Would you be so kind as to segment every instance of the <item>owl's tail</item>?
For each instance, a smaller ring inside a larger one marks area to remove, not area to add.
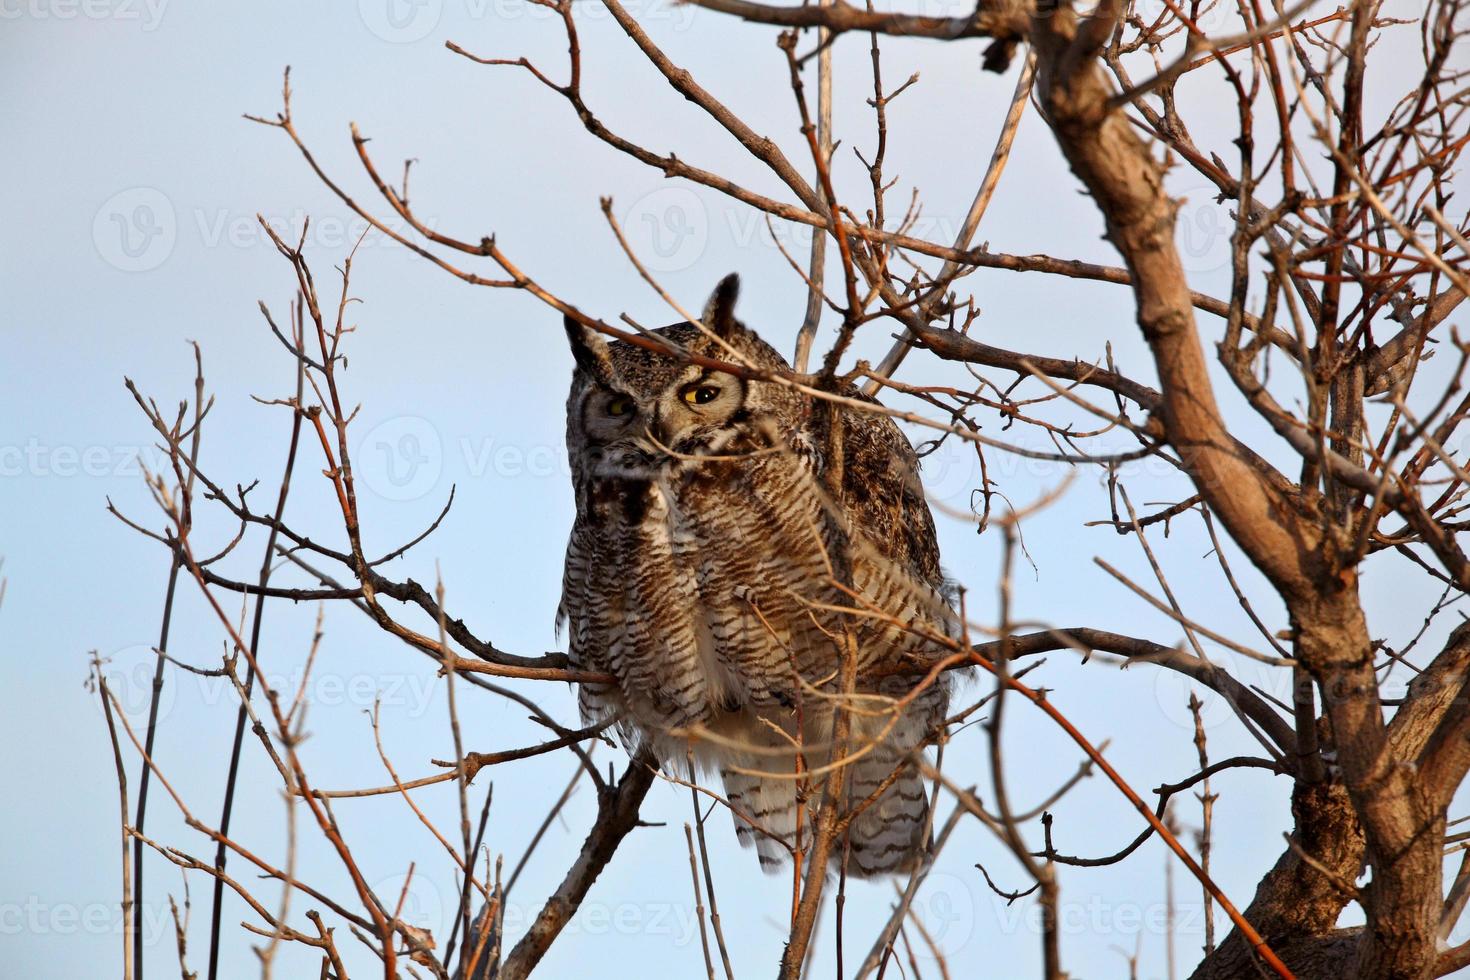
[[[851,821],[846,839],[848,874],[863,877],[911,871],[926,859],[930,843],[929,809],[926,787],[920,773],[889,745],[880,745],[871,753],[851,764],[849,808],[865,807]],[[834,864],[840,863],[843,857],[840,848],[834,850]],[[879,789],[891,779],[890,783],[878,794]]]
[[[926,788],[921,776],[906,760],[908,748],[895,745],[892,739],[881,742],[847,766],[848,795],[840,816],[862,807],[848,823],[846,834],[834,842],[830,865],[835,872],[846,861],[847,873],[858,878],[909,871],[924,860],[929,850],[929,811]],[[763,870],[776,874],[798,846],[808,850],[813,838],[813,817],[800,811],[798,780],[740,772],[728,766],[730,762],[745,769],[775,771],[782,767],[769,755],[753,755],[737,760],[728,760],[721,772],[729,802],[734,812],[737,839],[745,846],[754,847]],[[811,787],[811,803],[821,798],[821,787]],[[855,735],[854,746],[863,745],[861,723]]]
[[[799,810],[797,795],[798,784],[795,780],[753,775],[725,767],[721,772],[728,800],[733,812],[737,839],[743,846],[755,848],[762,869],[771,875],[777,873],[785,862],[789,861],[797,845]],[[739,763],[742,767],[755,769],[772,768],[768,757],[752,757]],[[803,837],[809,840],[812,829],[808,826],[803,829]]]

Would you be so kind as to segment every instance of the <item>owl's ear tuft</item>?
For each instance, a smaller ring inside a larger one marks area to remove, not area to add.
[[[740,327],[734,315],[734,307],[738,297],[740,286],[739,274],[731,273],[718,282],[706,305],[702,317],[703,323],[719,337],[727,340]]]
[[[612,359],[606,339],[600,334],[588,328],[570,315],[564,315],[564,325],[572,354],[578,366],[601,384],[609,385],[614,377]]]

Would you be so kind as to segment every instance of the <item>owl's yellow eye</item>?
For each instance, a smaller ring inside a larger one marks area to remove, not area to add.
[[[607,414],[611,416],[620,417],[628,415],[632,410],[633,406],[632,399],[625,397],[617,397],[609,401],[606,408]]]
[[[685,389],[682,396],[687,403],[694,405],[706,404],[716,399],[720,393],[720,388],[710,385],[697,385]]]

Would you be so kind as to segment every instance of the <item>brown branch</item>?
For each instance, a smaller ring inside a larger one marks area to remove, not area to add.
[[[1024,36],[1028,26],[1024,5],[1010,0],[982,0],[972,17],[944,18],[872,11],[855,7],[841,0],[822,6],[783,7],[741,0],[687,0],[691,5],[738,17],[749,22],[796,28],[821,27],[835,34],[858,31],[902,37],[916,37],[949,40],[978,37],[1012,40]]]
[[[547,901],[526,932],[494,974],[497,980],[522,980],[529,975],[580,906],[590,888],[628,834],[639,825],[638,810],[656,775],[657,761],[644,751],[633,758],[616,785],[599,793],[597,817],[575,860],[560,885]],[[471,980],[482,980],[481,974]]]

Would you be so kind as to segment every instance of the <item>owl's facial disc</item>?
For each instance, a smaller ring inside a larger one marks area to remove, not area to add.
[[[581,430],[586,440],[586,448],[593,460],[593,473],[600,479],[645,479],[652,475],[658,466],[655,449],[645,437],[648,419],[652,413],[648,403],[634,394],[593,383],[586,388],[580,403]]]
[[[665,429],[676,438],[697,437],[714,427],[723,426],[745,403],[745,386],[738,378],[712,371],[703,371],[671,387],[660,399],[660,417]]]
[[[582,427],[593,443],[606,443],[636,435],[638,428],[635,424],[643,413],[636,397],[625,392],[595,385],[589,389],[583,399],[581,406]]]
[[[644,478],[700,465],[687,457],[720,454],[739,432],[730,423],[745,403],[745,386],[740,379],[692,367],[662,381],[657,391],[634,393],[593,384],[587,391],[581,403],[582,428],[591,449],[599,456],[598,475],[613,478]]]
[[[713,371],[691,368],[663,390],[654,402],[652,417],[646,420],[645,431],[654,448],[665,453],[670,463],[680,463],[679,457],[715,454],[728,443],[734,432],[729,423],[745,402],[745,386],[739,379]]]

